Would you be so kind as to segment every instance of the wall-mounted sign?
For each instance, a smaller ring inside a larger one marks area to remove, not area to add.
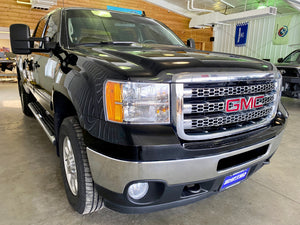
[[[289,43],[290,24],[292,17],[293,16],[286,16],[282,17],[277,17],[276,19],[274,32],[273,39],[273,44],[276,45],[285,45]]]
[[[107,10],[116,11],[130,13],[134,14],[143,15],[144,13],[143,11],[139,10],[130,9],[124,8],[119,7],[111,6],[108,5],[107,8]]]
[[[235,40],[235,46],[240,47],[245,46],[247,41],[248,24],[248,22],[246,23],[241,23],[236,25]]]

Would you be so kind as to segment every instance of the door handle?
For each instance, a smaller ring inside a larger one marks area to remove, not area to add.
[[[39,68],[40,66],[37,61],[34,63],[34,68]]]

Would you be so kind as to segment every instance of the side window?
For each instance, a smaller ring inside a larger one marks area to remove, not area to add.
[[[47,17],[40,20],[34,32],[33,37],[40,38],[42,38],[46,36],[50,37],[52,40],[57,41],[58,41],[58,31],[60,15],[59,13],[55,13]],[[40,42],[36,41],[34,45],[35,48],[41,48],[42,46],[42,42]]]
[[[58,32],[59,28],[60,14],[58,13],[53,13],[49,18],[45,32],[44,36],[47,36],[51,38],[52,40],[57,41],[58,41]]]
[[[39,38],[43,36],[45,26],[47,22],[47,18],[43,18],[38,24],[35,31],[34,36],[35,37]]]
[[[43,37],[45,26],[47,22],[47,18],[42,18],[44,19],[40,20],[37,26],[33,35],[33,37],[39,38]],[[40,42],[36,41],[35,43],[34,41],[34,48],[41,48],[42,46],[42,42]]]
[[[290,63],[295,62],[300,63],[300,52],[296,52],[288,56],[285,60],[286,63]]]

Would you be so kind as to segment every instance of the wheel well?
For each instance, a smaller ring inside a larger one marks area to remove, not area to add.
[[[58,144],[59,142],[59,133],[60,127],[63,121],[66,117],[73,116],[77,116],[76,110],[75,109],[71,101],[65,96],[59,92],[54,92],[53,96],[54,116],[54,124],[56,143],[57,155],[59,156]]]

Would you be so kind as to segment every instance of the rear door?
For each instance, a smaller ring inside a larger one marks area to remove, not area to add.
[[[46,53],[42,52],[36,52],[32,54],[32,61],[33,69],[32,73],[34,89],[34,95],[42,105],[47,111],[52,112],[53,110],[51,103],[54,78],[55,74],[58,70],[59,64],[59,60],[50,52]],[[41,19],[35,31],[33,36],[37,38],[42,38],[46,36],[50,37],[51,41],[58,41],[59,16],[58,12],[45,17]],[[35,42],[33,47],[43,49],[45,45],[41,42]]]

